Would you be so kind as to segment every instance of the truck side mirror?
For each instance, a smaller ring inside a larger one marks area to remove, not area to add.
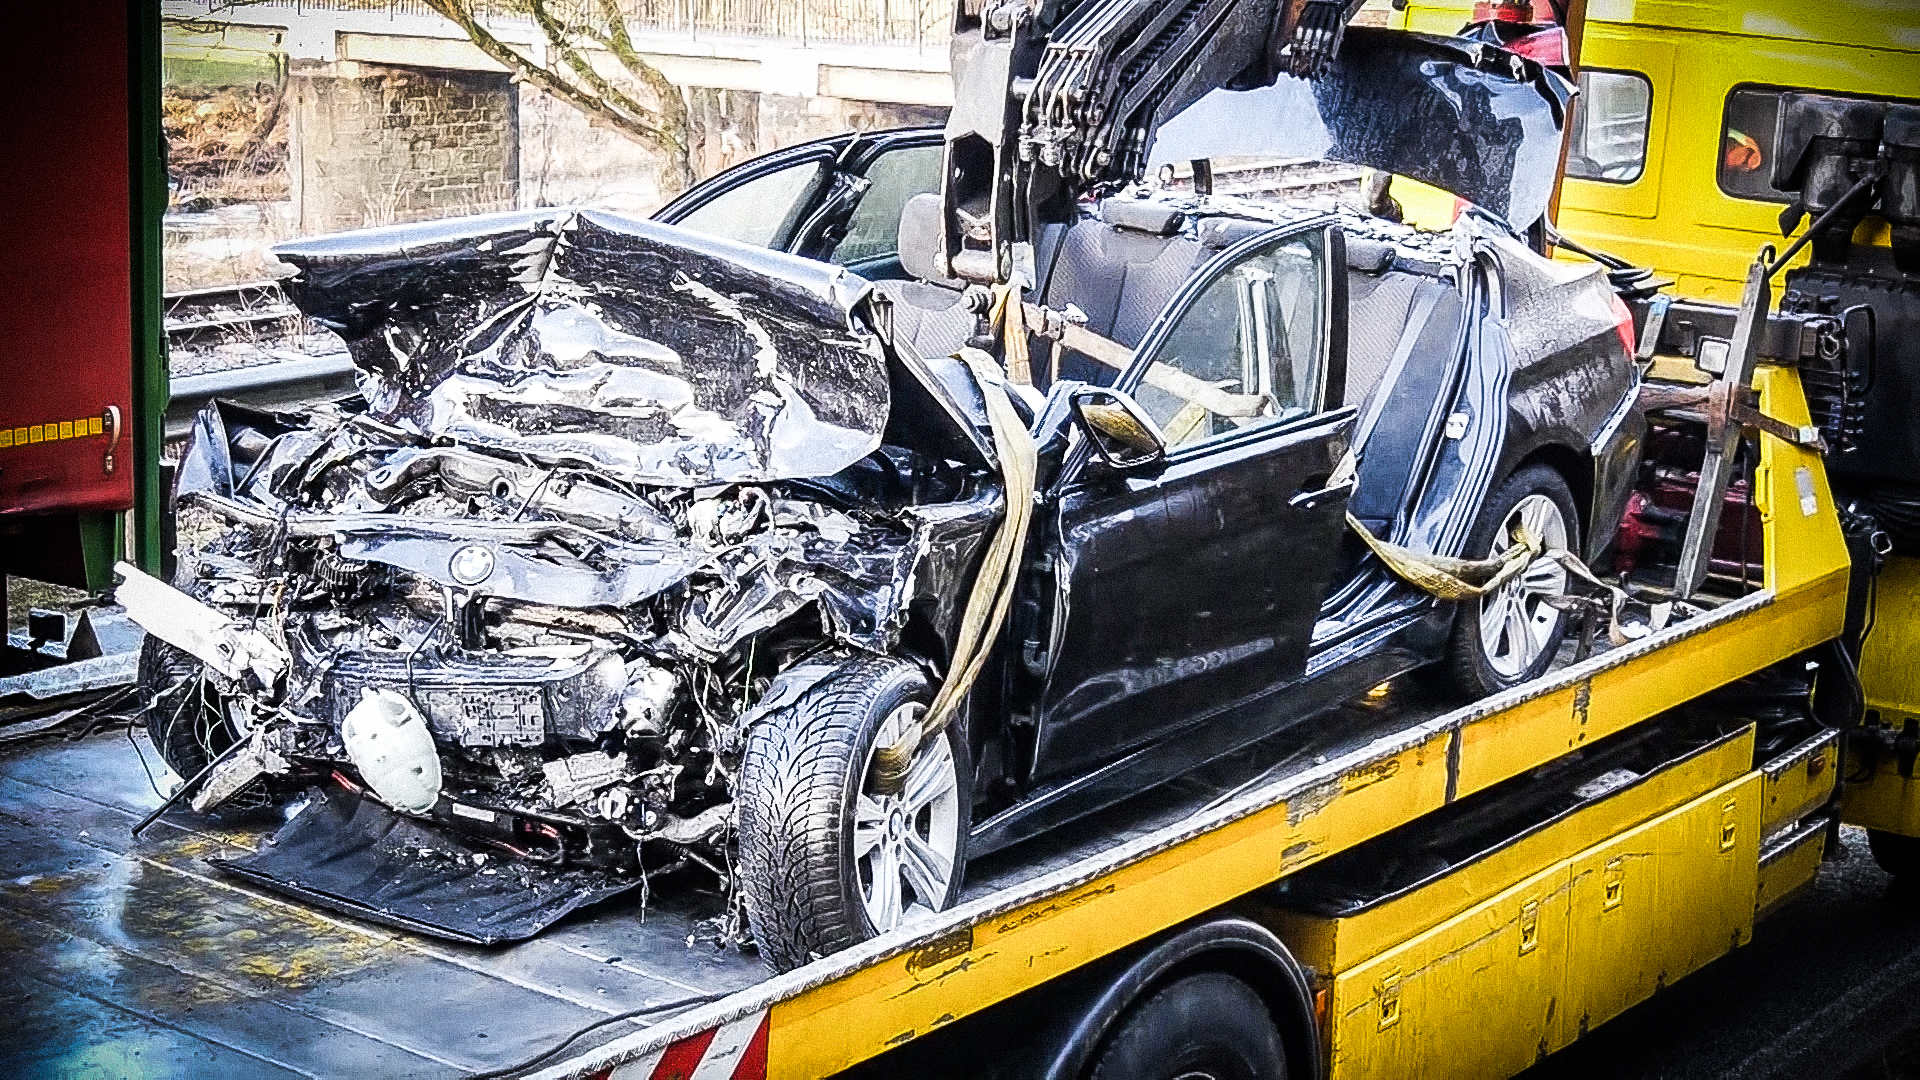
[[[1109,466],[1118,471],[1136,472],[1155,466],[1165,458],[1166,442],[1156,423],[1130,396],[1119,391],[1093,387],[1076,390],[1070,399],[1075,420],[1087,436],[1096,454]]]

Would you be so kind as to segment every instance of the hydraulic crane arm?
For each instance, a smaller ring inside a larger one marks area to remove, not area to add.
[[[949,277],[976,282],[1033,282],[1032,241],[1042,224],[1072,220],[1080,197],[1119,190],[1161,161],[1246,153],[1322,158],[1364,165],[1440,186],[1523,230],[1543,214],[1554,183],[1571,85],[1538,64],[1486,42],[1345,26],[1359,0],[961,0],[953,37],[954,107],[947,125],[941,246],[934,263]]]
[[[1089,191],[1115,187],[1141,175],[1152,134],[1159,123],[1215,88],[1265,85],[1281,71],[1308,77],[1325,71],[1359,0],[960,0],[953,41],[956,100],[949,136],[945,198],[948,232],[945,260],[954,276],[980,281],[1009,280],[1018,270],[1010,245],[1026,240],[1032,209]]]

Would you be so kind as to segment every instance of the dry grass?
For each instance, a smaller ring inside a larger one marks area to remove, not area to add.
[[[285,274],[286,268],[271,258],[267,249],[291,236],[291,204],[278,202],[234,202],[209,211],[170,214],[164,221],[164,248],[165,290],[171,292],[260,281]]]
[[[162,94],[162,127],[167,140],[169,172],[177,184],[176,206],[185,210],[202,210],[230,204],[285,200],[287,196],[287,124],[279,86],[262,82],[252,87],[168,87]]]

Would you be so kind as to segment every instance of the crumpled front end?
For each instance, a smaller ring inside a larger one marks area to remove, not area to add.
[[[555,291],[553,269],[593,245],[588,222],[558,214],[527,226],[562,253],[545,257],[546,276],[473,307],[448,268],[419,253],[308,257],[301,303],[336,319],[366,369],[369,400],[280,415],[219,403],[202,414],[179,480],[180,568],[171,587],[123,567],[122,600],[166,652],[149,692],[162,714],[212,731],[186,765],[210,761],[193,806],[206,811],[244,791],[319,786],[324,796],[305,812],[365,841],[347,853],[317,842],[311,821],[290,850],[321,851],[314,864],[273,877],[290,892],[338,900],[343,887],[314,885],[319,866],[365,865],[359,893],[406,893],[391,876],[409,859],[459,867],[468,892],[499,862],[601,876],[555,893],[554,918],[579,896],[684,870],[729,882],[733,776],[753,710],[782,671],[859,651],[896,653],[906,635],[937,642],[1000,498],[986,471],[949,451],[887,442],[890,381],[914,389],[924,425],[928,386],[892,377],[864,312],[795,282],[673,289],[674,280],[717,279],[690,256],[650,269],[601,267],[592,284]],[[621,290],[655,271],[666,290],[650,298],[648,345],[607,336],[642,329]],[[471,940],[495,940],[469,925],[441,925],[417,910],[403,918],[362,895],[353,911]],[[474,401],[520,401],[505,431],[473,423]],[[424,826],[455,841],[453,860],[394,838]],[[621,372],[664,381],[670,368],[680,390],[641,396]],[[441,307],[408,303],[408,289],[435,274]],[[571,353],[568,337],[588,320],[601,327],[594,347]],[[443,243],[459,266],[486,240]],[[490,387],[455,409],[449,385]],[[643,412],[652,428],[619,426]]]

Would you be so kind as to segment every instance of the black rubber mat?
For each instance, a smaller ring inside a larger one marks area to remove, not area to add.
[[[316,792],[310,803],[254,855],[235,860],[211,859],[214,866],[274,891],[373,922],[457,941],[487,944],[529,939],[572,911],[635,887],[640,881],[590,869],[552,870],[476,849],[343,789]]]

